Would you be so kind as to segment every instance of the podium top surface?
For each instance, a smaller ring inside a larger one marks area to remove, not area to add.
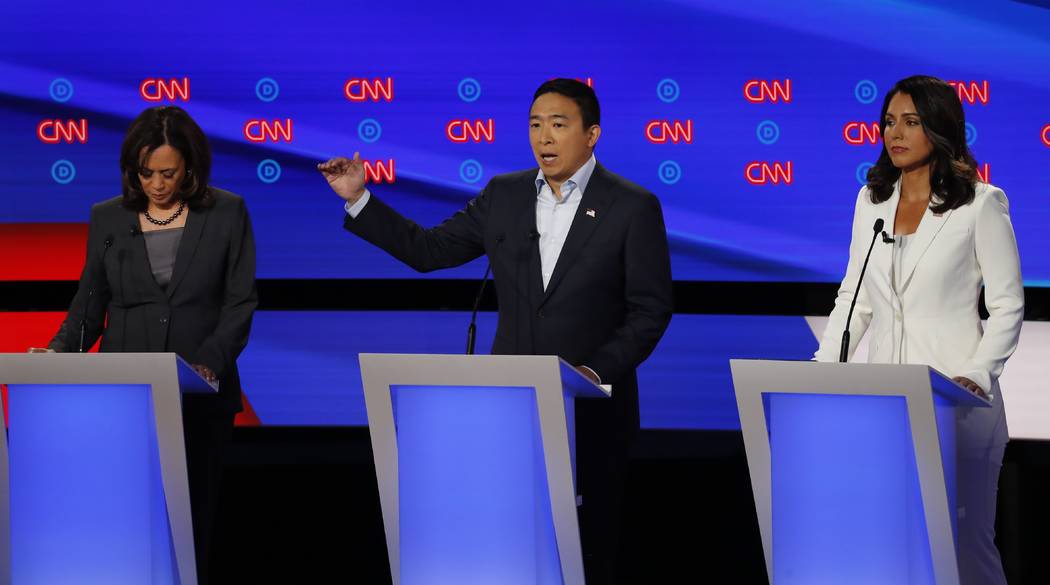
[[[736,392],[779,393],[904,396],[931,392],[958,406],[977,407],[990,407],[991,402],[970,392],[930,366],[917,364],[880,364],[734,359],[730,363]]]
[[[182,393],[213,393],[218,391],[218,384],[212,384],[200,377],[190,365],[174,353],[0,353],[0,384],[157,384],[165,377],[175,375]]]
[[[397,385],[534,387],[546,382],[552,374],[560,378],[562,388],[578,398],[608,397],[611,393],[595,384],[581,374],[570,364],[556,356],[522,355],[406,354],[384,354],[360,353],[359,357],[363,372],[368,369]]]

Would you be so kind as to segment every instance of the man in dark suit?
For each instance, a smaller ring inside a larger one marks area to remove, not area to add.
[[[599,166],[592,153],[600,135],[598,100],[592,88],[573,79],[554,79],[539,86],[530,109],[530,140],[539,168],[497,176],[466,207],[435,228],[425,229],[405,218],[364,189],[365,177],[360,159],[335,158],[318,166],[334,191],[347,202],[344,227],[421,272],[458,266],[487,253],[492,265],[499,304],[499,318],[492,353],[501,354],[559,355],[591,380],[612,385],[612,399],[583,401],[576,409],[579,492],[582,496],[581,526],[587,583],[612,583],[628,447],[639,426],[638,391],[635,370],[653,350],[668,325],[672,311],[672,288],[668,247],[661,209],[656,196]]]

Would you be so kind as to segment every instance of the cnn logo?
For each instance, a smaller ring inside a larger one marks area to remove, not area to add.
[[[758,80],[756,79],[746,82],[743,89],[745,99],[749,102],[754,103],[760,103],[765,102],[776,103],[780,102],[787,103],[792,103],[792,87],[790,79],[778,80]]]
[[[793,183],[793,161],[788,161],[785,163],[775,162],[771,163],[756,161],[748,164],[745,168],[745,178],[748,183],[752,185],[764,185],[771,184],[775,185],[784,184],[789,185]]]
[[[691,119],[686,120],[684,124],[678,120],[671,121],[663,120],[654,120],[649,122],[645,128],[645,136],[648,141],[654,144],[664,144],[670,142],[676,144],[683,142],[689,144],[693,142],[693,123]]]
[[[275,120],[271,120],[253,119],[246,122],[243,128],[243,135],[249,142],[260,143],[269,141],[274,142],[282,141],[291,143],[293,140],[293,119]]]
[[[88,139],[88,119],[71,120],[45,119],[39,123],[36,130],[37,136],[40,141],[47,144],[56,144],[60,142],[72,143],[75,142],[86,143]]]
[[[190,98],[190,80],[187,76],[180,79],[171,79],[149,78],[142,81],[139,87],[140,96],[146,101],[150,102],[171,101],[188,101]]]
[[[352,78],[345,82],[344,87],[344,94],[347,100],[352,102],[381,101],[391,102],[394,98],[393,81],[393,77],[388,77],[384,79],[377,78],[373,79]]]
[[[494,120],[490,118],[486,120],[452,120],[445,127],[446,136],[452,143],[481,142],[493,143],[495,139],[494,126]]]
[[[881,139],[881,131],[878,122],[873,122],[867,123],[854,121],[846,124],[843,129],[843,137],[846,143],[853,145],[872,144],[877,144]]]
[[[977,81],[962,82],[964,81],[948,81],[948,84],[952,86],[956,91],[961,102],[967,103],[972,105],[978,103],[983,105],[987,105],[989,101],[989,83],[986,79],[979,82]]]
[[[362,162],[366,180],[372,183],[394,183],[396,179],[395,164],[394,159],[387,159],[386,161],[380,160],[370,161],[364,160]]]

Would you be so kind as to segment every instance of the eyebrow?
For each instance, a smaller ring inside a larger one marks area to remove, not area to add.
[[[177,171],[178,167],[162,169],[151,169],[147,167],[143,166],[144,167],[140,167],[140,172],[144,171],[157,172],[162,172],[160,173],[171,171]]]
[[[919,114],[915,112],[903,112],[900,117],[911,116],[919,117]],[[893,117],[895,116],[891,112],[887,112],[887,117]]]
[[[554,114],[545,117],[551,118],[555,118],[568,119],[569,116],[562,114]],[[535,115],[530,115],[530,120],[537,119],[541,119],[545,116]]]

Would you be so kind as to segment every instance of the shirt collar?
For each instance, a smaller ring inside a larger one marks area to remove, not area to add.
[[[591,177],[596,166],[596,159],[593,154],[563,185],[562,190],[563,194],[567,192],[567,187],[572,186],[578,189],[581,195],[584,193]],[[537,173],[535,181],[537,196],[546,183],[546,178],[541,168]],[[563,197],[563,201],[568,198]]]

